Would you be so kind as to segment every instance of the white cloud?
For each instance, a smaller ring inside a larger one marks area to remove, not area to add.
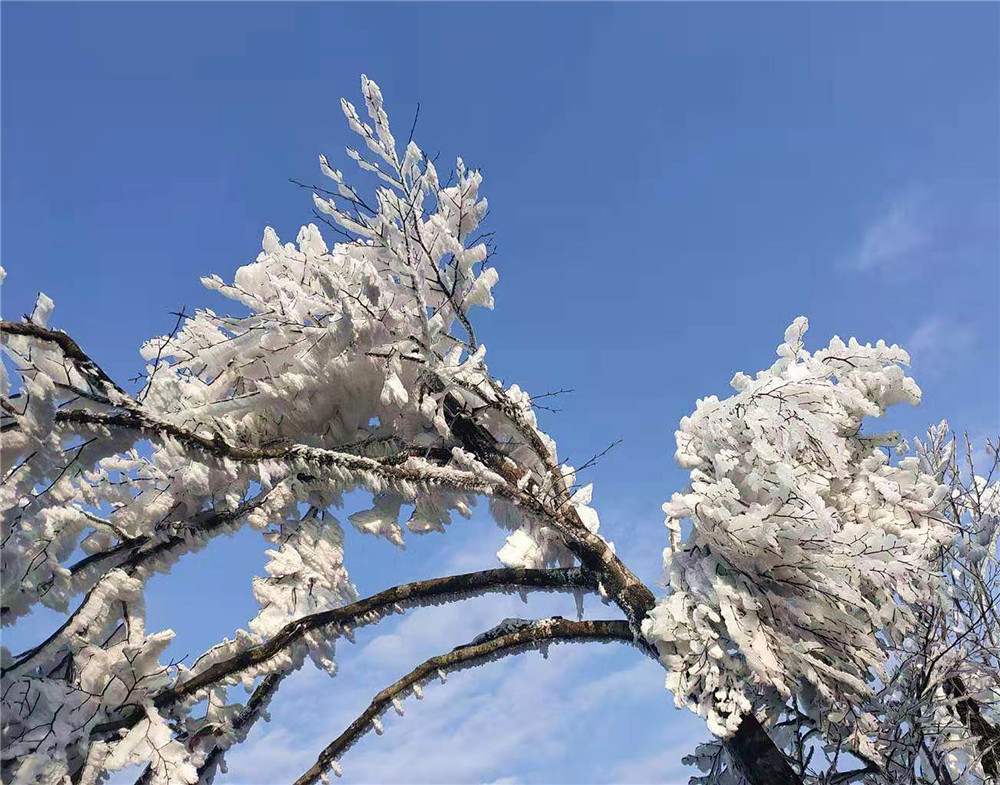
[[[847,261],[847,267],[864,271],[893,269],[911,262],[917,253],[927,249],[932,239],[931,217],[928,204],[929,194],[925,188],[914,188],[897,195],[888,202],[881,213],[864,231],[857,248]]]
[[[966,356],[975,344],[975,329],[969,324],[960,322],[938,315],[927,319],[914,330],[903,345],[910,355],[914,369],[922,373],[934,375],[945,371]]]
[[[631,667],[615,671],[606,675],[582,684],[574,695],[574,704],[578,711],[591,711],[610,700],[624,700],[632,702],[640,701],[662,689],[664,681],[664,674],[662,669],[650,660],[642,659]]]
[[[631,785],[641,785],[651,783],[662,783],[666,785],[686,785],[690,777],[697,774],[696,770],[681,763],[684,756],[691,754],[696,744],[707,740],[707,732],[693,740],[686,739],[664,750],[660,750],[621,764],[615,768],[612,781],[616,783],[627,783]]]

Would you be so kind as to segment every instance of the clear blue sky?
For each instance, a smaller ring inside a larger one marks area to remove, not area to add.
[[[350,4],[3,4],[2,8],[2,241],[4,318],[28,312],[38,289],[55,298],[54,325],[69,331],[119,380],[142,368],[136,349],[145,338],[171,329],[173,309],[223,305],[198,285],[200,274],[230,275],[256,255],[265,224],[289,241],[311,214],[310,199],[286,178],[316,182],[319,151],[349,171],[342,149],[350,138],[337,103],[342,94],[357,103],[361,72],[380,82],[399,137],[405,135],[420,102],[416,139],[426,151],[482,167],[499,243],[497,309],[479,320],[493,372],[530,390],[576,389],[544,423],[577,465],[618,437],[624,443],[591,472],[606,535],[654,583],[665,538],[659,504],[685,481],[672,463],[673,429],[701,395],[724,394],[733,372],[767,367],[788,321],[807,314],[813,348],[834,334],[901,343],[911,351],[925,404],[892,417],[892,425],[914,433],[945,416],[978,439],[998,432],[1000,137],[998,4]],[[702,733],[697,718],[673,710],[656,667],[629,652],[562,647],[546,662],[535,655],[454,678],[353,750],[343,762],[348,782],[681,782],[680,758]],[[227,783],[269,783],[293,779],[376,691],[421,659],[455,645],[508,614],[572,613],[573,602],[547,598],[523,608],[516,600],[475,600],[474,610],[436,609],[378,627],[342,647],[343,673],[332,682],[311,669],[298,675],[274,707],[274,720],[232,757]],[[177,630],[174,654],[196,653],[252,616],[249,574],[262,569],[264,545],[250,532],[214,545],[150,587],[149,627]],[[362,592],[448,569],[487,568],[503,538],[480,514],[445,535],[410,540],[406,554],[351,534],[347,561]],[[52,619],[39,614],[4,640],[14,649],[50,628]]]

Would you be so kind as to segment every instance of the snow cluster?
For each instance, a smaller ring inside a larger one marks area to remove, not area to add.
[[[834,338],[827,348],[811,354],[802,347],[807,321],[800,317],[788,328],[773,366],[752,378],[740,372],[731,383],[737,394],[722,401],[713,396],[699,401],[695,413],[682,419],[677,435],[677,461],[690,471],[691,486],[663,506],[671,543],[663,555],[670,590],[643,625],[644,634],[655,643],[668,670],[667,685],[678,703],[705,717],[712,732],[723,737],[732,734],[751,707],[754,687],[765,684],[785,697],[803,694],[820,727],[842,726],[855,735],[856,749],[878,756],[868,740],[877,725],[874,716],[856,711],[870,694],[872,678],[885,675],[887,642],[900,640],[916,624],[915,605],[934,599],[940,587],[933,559],[952,538],[952,529],[939,511],[949,490],[913,456],[892,465],[880,446],[894,442],[892,435],[863,435],[863,418],[881,416],[893,403],[919,403],[920,389],[903,371],[909,356],[895,345],[863,345]],[[690,535],[684,536],[682,521],[691,521]]]

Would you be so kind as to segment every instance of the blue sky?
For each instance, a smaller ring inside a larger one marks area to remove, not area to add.
[[[136,349],[144,339],[169,330],[178,307],[223,306],[197,279],[212,272],[227,277],[257,254],[265,224],[290,241],[311,213],[310,198],[286,179],[318,182],[318,152],[348,172],[340,95],[357,102],[361,72],[379,81],[399,137],[421,106],[415,138],[425,150],[482,167],[499,246],[497,308],[477,323],[494,373],[531,391],[574,388],[543,421],[576,465],[620,437],[624,442],[590,472],[604,532],[649,582],[656,582],[665,535],[659,505],[686,480],[673,465],[673,430],[699,396],[725,393],[734,371],[766,368],[791,318],[808,315],[814,349],[835,334],[900,343],[910,350],[925,397],[920,408],[892,414],[890,425],[915,434],[944,417],[979,440],[1000,430],[1000,326],[997,315],[1000,193],[1000,6],[994,3],[950,4],[155,4],[3,4],[1,9],[3,318],[19,318],[42,289],[57,302],[52,324],[69,331],[116,379],[130,379],[142,366]],[[344,761],[346,782],[683,782],[680,758],[705,732],[696,717],[673,709],[657,667],[628,650],[566,646],[458,675],[352,750]],[[460,643],[508,615],[573,614],[573,599],[543,597],[523,606],[517,598],[480,599],[387,622],[340,647],[343,672],[334,681],[309,668],[290,681],[273,708],[273,719],[232,756],[226,784],[293,780],[379,689],[422,659]],[[149,587],[149,627],[176,629],[175,655],[196,654],[253,615],[249,575],[262,570],[264,543],[250,531],[213,545]],[[410,537],[406,553],[349,533],[347,563],[364,594],[407,579],[491,566],[503,537],[481,513],[442,536]],[[53,618],[39,613],[4,638],[15,649],[50,631]],[[590,615],[612,615],[597,602]]]

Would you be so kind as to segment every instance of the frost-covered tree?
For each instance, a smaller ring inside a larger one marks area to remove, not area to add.
[[[423,664],[378,694],[364,714],[323,750],[297,783],[323,780],[361,734],[382,731],[380,716],[447,672],[557,641],[618,641],[662,661],[674,699],[705,717],[726,771],[757,785],[801,782],[811,776],[786,743],[789,705],[826,741],[865,761],[875,776],[892,778],[898,742],[886,741],[886,689],[923,630],[947,628],[936,645],[956,651],[970,638],[934,613],[980,625],[987,590],[947,572],[949,554],[994,542],[961,522],[995,515],[995,501],[971,510],[932,445],[893,463],[882,449],[890,437],[862,434],[863,420],[920,397],[901,348],[834,341],[814,355],[803,349],[804,319],[790,326],[775,365],[753,377],[737,374],[733,398],[703,400],[678,431],[678,460],[691,470],[691,487],[668,503],[667,587],[657,598],[601,537],[591,486],[582,486],[537,421],[530,394],[491,375],[474,329],[475,307],[492,308],[495,283],[480,174],[459,160],[445,181],[416,143],[396,144],[376,83],[362,77],[366,119],[346,100],[342,105],[350,127],[365,144],[347,155],[380,182],[373,195],[361,194],[322,156],[319,167],[331,184],[313,195],[318,218],[339,238],[331,247],[312,223],[290,244],[266,228],[262,253],[227,282],[214,275],[203,283],[238,304],[242,317],[199,310],[144,346],[145,385],[134,395],[112,380],[70,336],[49,326],[54,304],[42,294],[28,318],[1,324],[10,369],[3,372],[2,621],[8,626],[40,604],[67,614],[65,622],[37,646],[2,657],[3,781],[91,784],[128,765],[144,764],[143,783],[207,783],[279,692],[283,678],[309,659],[333,674],[336,641],[357,627],[415,606],[516,590],[598,592],[621,618],[510,620]],[[264,577],[253,578],[259,613],[242,629],[187,664],[161,661],[172,632],[145,629],[144,583],[216,537],[242,526],[256,527],[273,546]],[[347,519],[359,530],[401,545],[405,534],[441,530],[483,498],[497,524],[511,531],[495,569],[398,586],[360,599],[344,567],[343,532],[334,514],[346,492],[369,492],[372,507]],[[947,671],[942,699],[921,712],[952,711],[924,737],[967,765],[993,716],[990,655],[969,652],[977,667]],[[995,485],[972,483],[980,498],[995,499]],[[940,663],[967,660],[933,650]]]
[[[952,533],[937,553],[937,571],[932,573],[936,593],[917,602],[905,601],[912,616],[894,638],[880,630],[876,642],[883,655],[880,668],[865,669],[863,692],[848,703],[855,718],[866,717],[868,732],[859,735],[857,721],[829,713],[826,701],[817,706],[810,690],[784,695],[752,686],[746,700],[771,716],[771,734],[805,783],[994,783],[1000,775],[1000,663],[1000,581],[997,542],[1000,526],[1000,486],[995,479],[999,463],[995,443],[986,441],[987,465],[980,474],[972,463],[973,448],[966,437],[964,468],[956,458],[955,439],[949,440],[947,422],[929,429],[926,441],[915,440],[915,455],[902,461],[947,488],[946,503],[936,509],[940,520]],[[688,760],[705,773],[697,782],[716,785],[740,785],[745,781],[718,740],[702,744]],[[903,440],[895,445],[895,452],[906,455],[910,447]],[[869,579],[881,572],[869,569]]]

